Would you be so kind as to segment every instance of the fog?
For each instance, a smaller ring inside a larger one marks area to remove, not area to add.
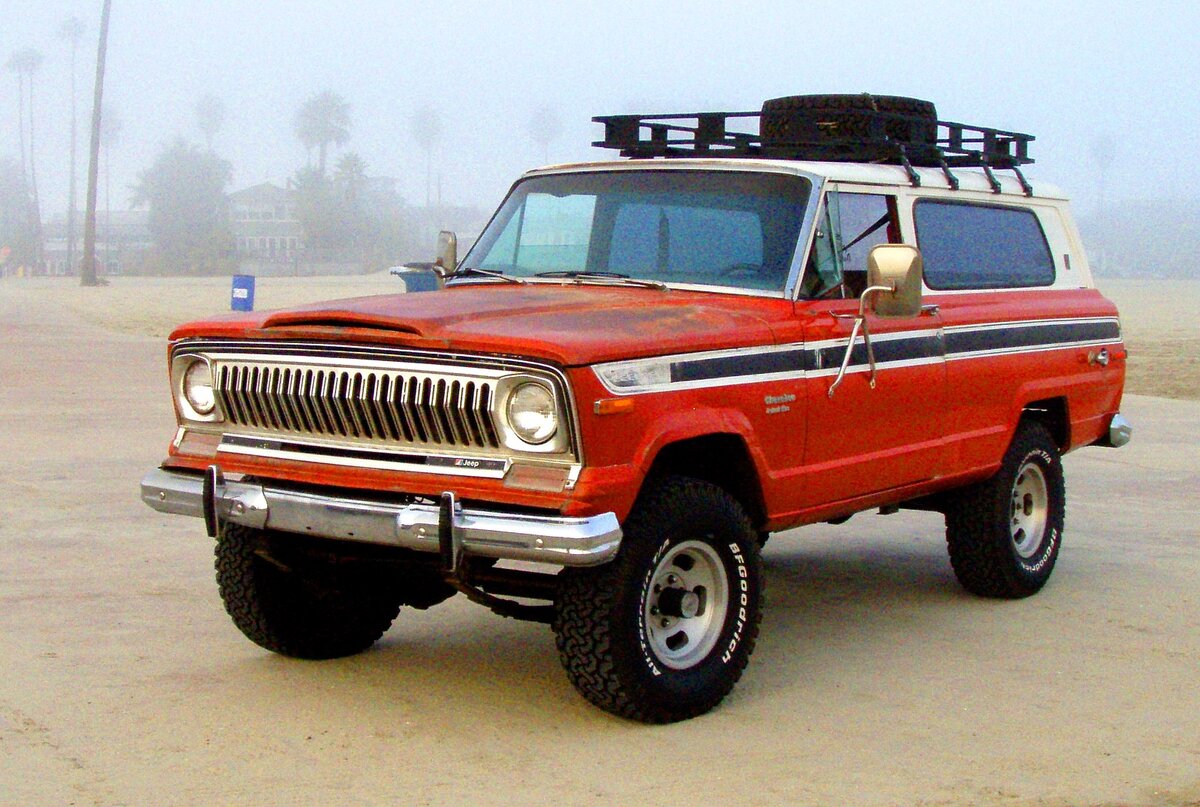
[[[1151,197],[1196,198],[1200,72],[1200,3],[1010,2],[1002,4],[875,2],[733,4],[728,2],[534,2],[354,3],[113,0],[105,103],[122,125],[110,152],[113,207],[128,207],[131,186],[164,145],[181,136],[203,144],[195,113],[199,99],[212,94],[228,111],[212,148],[234,166],[230,192],[268,179],[282,185],[308,158],[292,130],[298,106],[318,91],[333,90],[350,102],[350,139],[333,153],[358,152],[372,175],[395,177],[407,203],[425,203],[427,158],[412,134],[411,117],[422,108],[436,111],[442,130],[431,158],[432,191],[446,202],[491,208],[519,172],[540,163],[611,157],[588,145],[600,135],[592,115],[634,111],[755,110],[768,97],[813,92],[869,92],[924,97],[936,102],[942,118],[1034,133],[1032,177],[1049,180],[1069,192],[1085,216],[1101,203]],[[86,28],[79,52],[80,208],[100,0],[4,0],[0,13],[0,60],[29,47],[45,57],[35,77],[36,155],[43,218],[63,214],[68,196],[70,47],[57,32],[65,19],[78,16]],[[4,70],[0,83],[0,158],[18,159],[17,76]],[[545,147],[534,142],[529,123],[538,109],[551,109],[562,129]],[[1103,191],[1097,150],[1112,148]]]

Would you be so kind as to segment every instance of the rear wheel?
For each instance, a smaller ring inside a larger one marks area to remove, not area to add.
[[[725,491],[709,483],[677,476],[650,482],[625,524],[621,551],[615,561],[598,568],[564,570],[556,605],[555,633],[560,658],[573,684],[588,701],[610,712],[644,722],[665,723],[691,718],[712,709],[728,694],[745,669],[756,640],[761,613],[762,581],[757,534],[740,505]]]
[[[1042,424],[1025,420],[1019,427],[997,473],[990,479],[963,491],[946,511],[947,541],[951,562],[958,579],[967,591],[987,597],[1016,598],[1028,596],[1040,590],[1050,577],[1060,549],[1065,518],[1065,486],[1060,454],[1056,444]]]
[[[370,647],[391,625],[404,598],[402,584],[383,566],[338,557],[335,551],[327,550],[318,555],[307,550],[304,536],[291,536],[224,523],[216,548],[216,574],[222,601],[235,624],[251,641],[272,652],[300,658],[323,659],[356,654]]]

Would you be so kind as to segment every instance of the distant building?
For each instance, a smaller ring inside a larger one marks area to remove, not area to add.
[[[252,274],[282,274],[303,262],[305,249],[304,232],[296,212],[295,192],[289,188],[282,188],[269,182],[264,182],[233,193],[229,196],[231,224],[240,271]]]
[[[153,241],[147,225],[148,213],[143,210],[99,210],[96,214],[96,239],[95,248],[98,274],[119,275],[135,271],[141,265],[143,256],[153,247]],[[44,225],[44,256],[47,274],[56,275],[78,275],[83,256],[84,226],[82,213],[76,216],[77,229],[76,238],[75,266],[70,265],[68,249],[68,230],[66,213],[52,216]]]

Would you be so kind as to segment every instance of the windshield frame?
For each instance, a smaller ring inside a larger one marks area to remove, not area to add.
[[[812,227],[825,178],[781,163],[679,159],[668,162],[643,160],[615,163],[592,163],[548,168],[528,172],[513,184],[486,224],[479,237],[458,264],[456,270],[475,265],[486,234],[496,225],[501,214],[522,185],[532,179],[558,175],[579,175],[626,171],[643,172],[673,171],[708,172],[724,171],[747,174],[782,174],[807,180],[809,187],[786,275],[786,281],[782,288],[767,289],[726,285],[687,283],[633,275],[631,280],[648,281],[673,289],[734,295],[794,299],[811,240]],[[595,282],[588,277],[574,278],[540,277],[520,275],[524,283],[563,285]],[[467,274],[452,278],[451,285],[503,282],[480,275]],[[602,283],[598,278],[595,283],[605,285],[627,285],[610,281]]]

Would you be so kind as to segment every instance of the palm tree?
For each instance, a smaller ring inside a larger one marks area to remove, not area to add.
[[[25,95],[24,82],[25,73],[23,67],[23,52],[17,51],[12,54],[4,66],[17,77],[18,87],[18,128],[20,147],[20,158],[23,182],[28,180],[28,163],[26,150],[25,135],[26,128],[24,110]]]
[[[31,219],[34,225],[34,261],[36,266],[41,266],[43,254],[42,224],[40,214],[40,200],[38,192],[35,155],[34,83],[33,78],[43,60],[42,54],[35,49],[26,49],[12,54],[6,66],[17,75],[19,94],[19,121],[21,129],[21,148],[23,169],[27,167],[32,199]],[[26,165],[25,150],[24,99],[28,97],[28,159]]]
[[[349,152],[342,156],[335,169],[334,178],[335,185],[339,190],[344,200],[355,205],[360,200],[367,181],[365,162],[357,152]]]
[[[224,103],[218,98],[210,94],[201,98],[195,109],[198,127],[204,136],[208,150],[212,151],[214,138],[224,124],[226,116],[226,108]]]
[[[69,43],[71,48],[71,112],[70,161],[68,225],[68,271],[74,271],[76,246],[77,178],[77,112],[76,61],[78,46],[84,31],[84,24],[76,17],[70,17],[60,25],[59,32],[60,37]]]
[[[107,41],[111,4],[111,0],[104,0],[101,17],[94,93],[90,148],[90,156],[84,243],[84,258],[81,270],[81,286],[100,286],[95,271],[95,217],[97,182],[100,143],[103,89],[107,49]]]
[[[326,90],[313,96],[301,106],[297,113],[294,125],[295,134],[311,155],[312,148],[317,148],[319,152],[318,171],[323,178],[326,171],[328,147],[331,143],[340,146],[348,141],[350,126],[350,104],[339,94]]]
[[[555,110],[547,106],[543,106],[534,112],[529,123],[529,133],[534,142],[541,147],[543,163],[549,163],[549,146],[562,135],[562,123]]]
[[[104,241],[105,247],[103,265],[107,268],[109,262],[112,243],[111,218],[111,200],[110,193],[111,171],[110,162],[111,148],[119,142],[123,125],[120,118],[111,107],[104,105],[102,112],[100,135],[104,167],[104,181],[105,211]]]
[[[442,135],[442,128],[440,116],[432,107],[425,106],[416,111],[410,119],[411,130],[414,138],[426,154],[426,208],[430,208],[431,200],[432,166],[433,152]]]

